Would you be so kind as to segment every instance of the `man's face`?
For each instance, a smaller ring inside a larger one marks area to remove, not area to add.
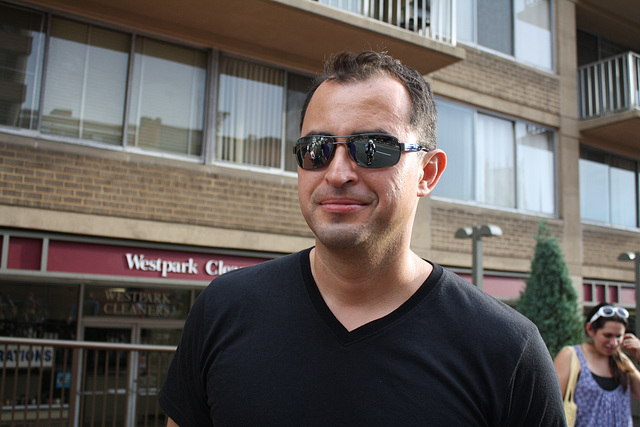
[[[414,152],[403,153],[397,165],[382,169],[369,169],[356,165],[349,156],[345,145],[339,144],[331,162],[323,168],[315,170],[298,169],[299,183],[299,196],[302,213],[317,238],[317,243],[338,250],[384,244],[398,244],[404,239],[409,239],[418,199],[431,191],[424,184],[424,167],[433,156],[433,152],[424,153],[424,157]],[[309,104],[302,128],[301,136],[314,135],[344,136],[363,133],[382,133],[396,136],[401,143],[416,143],[416,136],[409,129],[410,97],[400,82],[388,77],[377,77],[365,81],[343,85],[327,80],[318,87]]]

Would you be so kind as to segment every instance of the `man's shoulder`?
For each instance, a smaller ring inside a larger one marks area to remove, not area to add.
[[[308,249],[295,253],[289,254],[262,262],[258,264],[240,268],[227,272],[213,280],[212,283],[227,280],[234,280],[240,277],[245,277],[264,274],[270,272],[286,271],[297,265],[300,265],[300,260],[303,255],[308,252]]]
[[[227,272],[213,279],[204,292],[210,295],[239,294],[252,293],[268,287],[273,283],[281,283],[296,279],[301,277],[300,260],[308,250],[304,250],[296,253],[286,255],[257,264],[250,266],[241,268]]]
[[[530,333],[537,330],[534,324],[526,317],[510,306],[483,291],[446,268],[442,268],[442,275],[440,279],[442,288],[441,292],[445,301],[456,311],[458,319],[480,326],[492,325],[496,328],[500,328],[504,331],[511,330],[515,333],[521,333],[526,331]]]

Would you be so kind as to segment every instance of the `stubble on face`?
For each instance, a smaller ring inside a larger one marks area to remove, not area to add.
[[[341,251],[374,251],[373,246],[391,246],[405,239],[410,232],[413,216],[417,202],[415,190],[418,175],[419,165],[417,153],[409,153],[413,157],[408,162],[403,153],[399,164],[387,169],[369,170],[356,165],[346,155],[345,147],[340,145],[332,162],[323,169],[315,171],[299,170],[299,192],[302,211],[306,221],[320,243],[329,248]],[[345,135],[368,132],[390,133],[400,138],[402,142],[408,142],[408,120],[410,100],[405,88],[397,80],[383,79],[344,85],[327,81],[318,88],[309,106],[303,127],[303,135],[320,133],[334,135]],[[333,211],[323,206],[323,202],[331,199],[353,201],[353,211],[346,208]],[[343,173],[339,180],[335,178]]]

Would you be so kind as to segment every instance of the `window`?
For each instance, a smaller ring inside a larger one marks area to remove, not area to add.
[[[42,29],[46,26],[44,15],[0,5],[0,78],[0,93],[10,96],[0,96],[0,125],[37,130],[43,134],[117,146],[122,146],[197,157],[202,155],[208,53],[204,51],[189,48],[53,16],[50,23],[50,32],[47,39]],[[44,84],[44,91],[40,100],[41,80]],[[42,120],[37,123],[40,105]],[[46,48],[47,64],[43,63]]]
[[[296,167],[291,148],[299,136],[299,114],[311,79],[266,66],[223,56],[220,67],[218,111],[217,117],[218,125],[216,152],[216,160],[273,168],[283,168],[290,171],[295,171]],[[283,111],[286,124],[283,128]]]
[[[37,338],[74,339],[78,312],[77,308],[78,298],[78,287],[69,285],[37,284],[15,282],[3,283],[3,291],[0,295],[0,309],[4,319],[0,324],[0,336],[9,336],[31,338]]]
[[[42,62],[44,55],[44,32],[45,20],[43,14],[28,11],[16,8],[11,8],[0,5],[0,125],[29,129],[36,129],[38,125],[37,121],[39,112]]]
[[[362,14],[364,0],[319,0],[320,3],[352,12],[358,14]]]
[[[448,157],[447,169],[432,194],[462,200],[473,201],[488,205],[544,214],[555,214],[555,184],[554,135],[552,131],[540,126],[490,115],[465,106],[438,100],[438,146],[446,152]]]
[[[53,18],[51,26],[51,30],[43,106],[41,132],[49,134],[94,141],[118,145],[122,144],[123,126],[130,39],[127,35],[71,21]]]
[[[143,37],[136,37],[131,95],[131,101],[128,118],[128,145],[158,151],[197,156],[202,154],[207,63],[208,56],[205,52]]]
[[[0,3],[0,126],[29,130],[45,137],[146,152],[174,155],[204,160],[205,148],[210,154],[206,157],[217,162],[283,172],[294,172],[298,169],[291,149],[299,137],[299,115],[312,79],[281,69],[224,55],[212,67],[217,70],[218,79],[210,82],[210,55],[206,50],[198,49]],[[205,121],[205,111],[216,111],[214,125]],[[208,105],[212,93],[217,93],[217,105]],[[211,132],[216,137],[206,137],[205,131]],[[206,141],[211,141],[212,147],[204,147]]]
[[[518,122],[515,125],[517,154],[516,159],[517,165],[516,170],[517,174],[516,178],[517,188],[516,193],[518,198],[517,205],[520,209],[533,212],[555,213],[555,175],[553,133],[546,128],[534,125]]]
[[[525,62],[547,69],[552,69],[552,48],[553,44],[551,18],[551,0],[459,0],[456,10],[457,38],[462,42],[476,43],[480,45],[514,57]]]
[[[579,165],[580,183],[581,217],[588,220],[621,226],[639,227],[638,217],[640,190],[639,162],[582,146]]]

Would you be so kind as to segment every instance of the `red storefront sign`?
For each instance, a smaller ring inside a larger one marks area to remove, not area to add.
[[[264,262],[267,258],[249,257],[136,247],[80,242],[62,240],[15,237],[9,239],[7,269],[33,270],[79,274],[103,275],[202,281],[208,281],[228,271]],[[41,259],[46,244],[46,261]]]

